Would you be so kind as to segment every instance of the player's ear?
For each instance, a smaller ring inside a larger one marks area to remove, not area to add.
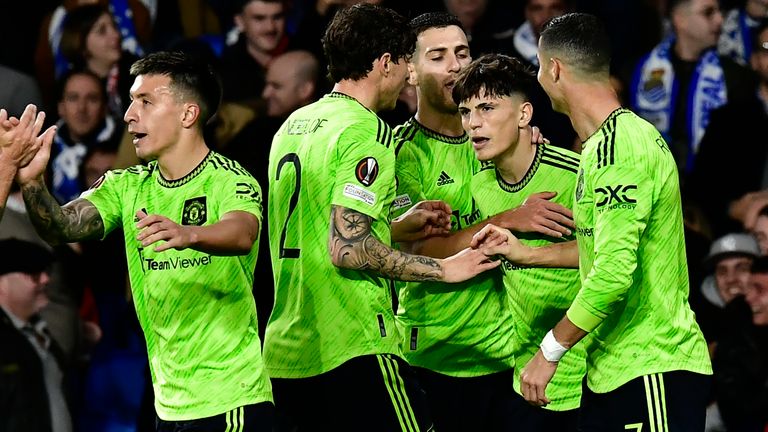
[[[521,128],[525,127],[529,125],[532,118],[533,112],[533,107],[530,102],[526,101],[521,104],[520,109],[520,117],[518,126]]]
[[[560,60],[556,58],[552,58],[549,63],[550,65],[549,72],[551,76],[553,82],[558,82],[561,73],[561,69],[562,65]]]
[[[185,103],[183,106],[182,117],[181,121],[184,128],[189,128],[193,126],[197,121],[200,115],[200,108],[198,104],[192,103]]]
[[[385,77],[390,74],[393,68],[393,60],[390,53],[385,53],[381,56],[375,60],[375,67],[376,65]]]

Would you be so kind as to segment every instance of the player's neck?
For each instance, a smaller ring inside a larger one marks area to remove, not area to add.
[[[537,146],[531,143],[531,131],[529,126],[521,129],[518,141],[510,146],[508,150],[492,160],[503,180],[508,183],[513,184],[520,182],[527,172],[532,164],[536,154]]]
[[[210,150],[205,143],[202,136],[195,135],[186,142],[182,140],[176,145],[158,157],[157,161],[160,172],[166,180],[176,180],[182,178],[194,170],[208,154]]]
[[[452,113],[445,112],[441,112],[420,102],[415,117],[418,122],[429,129],[446,136],[457,137],[464,135],[464,130],[462,126],[461,118],[457,111]]]
[[[578,136],[582,142],[586,141],[590,136],[596,132],[605,120],[612,112],[621,107],[621,104],[613,88],[607,83],[584,83],[573,88],[571,95],[566,98],[569,100],[567,114],[571,120],[572,125]]]
[[[355,99],[361,104],[367,108],[375,112],[378,112],[379,106],[379,101],[378,92],[372,82],[370,82],[368,78],[364,78],[356,81],[352,80],[343,80],[335,84],[332,91],[342,93]]]

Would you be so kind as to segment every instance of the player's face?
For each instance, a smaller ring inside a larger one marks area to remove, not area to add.
[[[729,257],[721,260],[716,264],[715,273],[715,279],[718,290],[722,299],[728,304],[736,296],[744,294],[747,288],[750,277],[750,268],[754,259],[747,257]]]
[[[41,310],[48,304],[49,299],[46,293],[46,287],[49,282],[49,275],[45,272],[35,274],[31,274],[18,272],[3,274],[3,279],[0,283],[10,310],[14,311],[20,318],[27,319]]]
[[[745,296],[746,300],[751,307],[753,315],[753,323],[756,325],[763,326],[768,325],[768,274],[755,273],[751,275],[750,284]]]
[[[549,20],[555,17],[565,14],[567,10],[567,6],[563,0],[529,0],[525,9],[525,17],[527,21],[531,23],[534,33],[538,37],[544,24]]]
[[[418,97],[422,99],[422,102],[441,112],[455,113],[457,108],[452,99],[451,94],[458,72],[471,62],[468,43],[465,33],[458,26],[448,26],[450,27],[428,29],[419,34],[416,45],[416,52],[412,60],[413,74],[410,81],[418,87]]]
[[[58,113],[68,127],[69,132],[72,138],[78,141],[87,135],[93,133],[105,117],[106,109],[105,102],[102,95],[101,82],[89,75],[77,74],[67,80],[61,100],[58,104]]]
[[[754,47],[754,51],[751,57],[751,66],[758,76],[759,80],[764,83],[768,83],[768,29],[764,29],[758,36],[759,43]]]
[[[124,119],[128,126],[128,130],[134,137],[133,142],[138,157],[147,160],[152,160],[157,158],[177,143],[179,139],[185,112],[184,104],[178,101],[178,97],[170,87],[170,77],[163,75],[138,75],[130,91],[131,103],[125,114]]]
[[[688,40],[693,41],[703,49],[711,47],[716,45],[721,32],[723,20],[723,16],[717,0],[692,0],[689,4],[682,7],[675,13],[673,20],[676,24],[676,30],[679,37],[684,37]]]
[[[537,79],[551,101],[552,107],[555,111],[562,113],[566,113],[560,100],[560,96],[556,86],[553,81],[552,76],[553,70],[556,66],[555,62],[545,53],[539,48],[537,56],[540,65],[537,73]]]
[[[242,13],[236,15],[235,22],[238,27],[245,35],[249,46],[261,52],[270,52],[276,48],[284,35],[285,29],[285,19],[283,6],[281,2],[269,2],[254,0],[247,4],[244,8]]]
[[[490,97],[484,95],[473,97],[460,103],[459,108],[463,127],[470,137],[477,159],[481,161],[498,160],[514,150],[519,139],[522,114],[522,101],[517,97]]]
[[[93,59],[107,64],[111,64],[116,62],[121,58],[120,35],[110,14],[105,13],[96,21],[86,37],[85,46],[86,55],[88,60]]]

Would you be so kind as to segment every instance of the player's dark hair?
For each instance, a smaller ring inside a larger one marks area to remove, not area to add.
[[[202,60],[180,52],[161,51],[150,54],[132,64],[130,71],[131,76],[148,75],[164,75],[169,77],[171,89],[179,96],[189,97],[199,105],[201,111],[199,124],[201,128],[211,119],[218,109],[221,101],[222,93],[221,79],[212,66]]]
[[[435,28],[443,28],[451,26],[456,26],[464,30],[462,23],[456,16],[446,12],[427,12],[412,19],[409,23],[410,26],[413,30],[416,36],[427,30]]]
[[[416,38],[406,19],[391,9],[365,3],[361,3],[338,11],[327,28],[322,40],[323,48],[328,64],[328,73],[331,80],[337,82],[347,79],[356,80],[364,78],[372,69],[374,61],[386,53],[390,54],[394,62],[409,59],[414,51]]]
[[[493,97],[505,97],[515,95],[522,96],[525,101],[530,101],[531,95],[536,83],[535,75],[531,69],[516,58],[500,54],[485,54],[472,62],[460,72],[454,85],[452,92],[453,101],[457,104],[476,96]]]
[[[569,13],[554,18],[546,23],[541,33],[539,43],[540,51],[557,57],[572,67],[588,74],[606,74],[610,71],[611,51],[610,39],[603,24],[596,16],[584,13]]]

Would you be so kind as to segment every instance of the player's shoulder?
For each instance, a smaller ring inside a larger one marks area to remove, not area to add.
[[[608,167],[619,165],[627,165],[636,166],[644,163],[652,165],[658,161],[660,157],[669,157],[669,148],[659,132],[652,124],[628,109],[620,108],[615,111],[606,119],[598,130],[592,137],[583,157],[588,157],[592,166],[599,170]]]
[[[217,176],[228,177],[242,181],[250,181],[255,182],[254,178],[249,171],[242,167],[240,163],[221,154],[211,150],[205,161],[206,166],[211,168],[215,172]]]
[[[546,166],[560,170],[562,170],[576,174],[578,170],[581,156],[577,153],[567,149],[551,145],[544,144],[540,144],[541,148],[541,163]]]
[[[157,168],[157,161],[152,161],[146,164],[139,164],[125,168],[114,169],[110,170],[103,176],[106,180],[126,182],[138,182],[148,177],[151,177]]]

